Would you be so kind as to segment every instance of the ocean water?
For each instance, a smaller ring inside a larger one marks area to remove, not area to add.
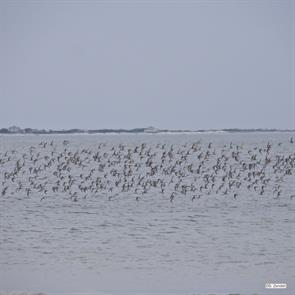
[[[292,133],[268,133],[231,134],[225,133],[192,134],[98,135],[47,136],[0,136],[0,248],[0,292],[24,291],[51,294],[226,294],[232,293],[247,294],[295,294],[295,196],[295,155],[295,143],[291,143]],[[287,289],[265,290],[265,283],[287,283]],[[216,164],[220,167],[212,180]],[[223,181],[227,184],[218,190]],[[255,171],[255,176],[248,175]]]

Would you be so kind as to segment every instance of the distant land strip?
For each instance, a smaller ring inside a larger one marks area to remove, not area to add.
[[[136,134],[145,133],[194,133],[217,132],[235,133],[264,132],[295,132],[295,130],[287,129],[265,129],[261,128],[253,129],[241,129],[237,128],[223,129],[211,129],[189,130],[176,130],[162,129],[158,129],[154,127],[141,128],[127,129],[70,129],[54,130],[48,129],[50,130],[41,129],[25,128],[21,128],[16,126],[12,126],[8,128],[0,128],[0,134],[36,134],[34,135],[51,134],[95,134],[118,133],[132,133]]]

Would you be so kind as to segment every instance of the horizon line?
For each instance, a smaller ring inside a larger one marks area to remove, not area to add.
[[[23,128],[14,125],[7,128],[0,128],[0,134],[69,134],[78,133],[82,134],[89,133],[87,134],[102,133],[170,133],[168,132],[174,133],[185,132],[189,133],[200,132],[295,132],[295,129],[268,128],[225,128],[195,129],[164,129],[158,128],[151,126],[147,127],[125,128],[109,128],[87,129],[83,128],[57,129],[47,129],[27,128],[29,127]]]

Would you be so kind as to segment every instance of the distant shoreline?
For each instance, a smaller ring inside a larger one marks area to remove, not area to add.
[[[272,132],[295,132],[295,130],[287,129],[265,129],[261,128],[253,129],[241,129],[237,128],[225,129],[211,129],[189,130],[179,130],[159,129],[152,127],[145,128],[123,129],[70,129],[56,130],[52,130],[25,128],[24,129],[14,126],[7,128],[0,128],[0,134],[9,135],[55,135],[62,134],[60,135],[75,134],[116,134],[121,133],[136,134],[170,134],[177,133],[175,134],[184,133],[237,133]]]

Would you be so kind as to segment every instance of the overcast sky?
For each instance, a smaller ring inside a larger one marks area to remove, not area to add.
[[[174,129],[245,128],[295,128],[295,113],[294,4],[293,0],[189,1],[64,1],[12,1],[0,0],[0,127],[12,126],[60,129],[65,128],[129,128],[151,126]]]

